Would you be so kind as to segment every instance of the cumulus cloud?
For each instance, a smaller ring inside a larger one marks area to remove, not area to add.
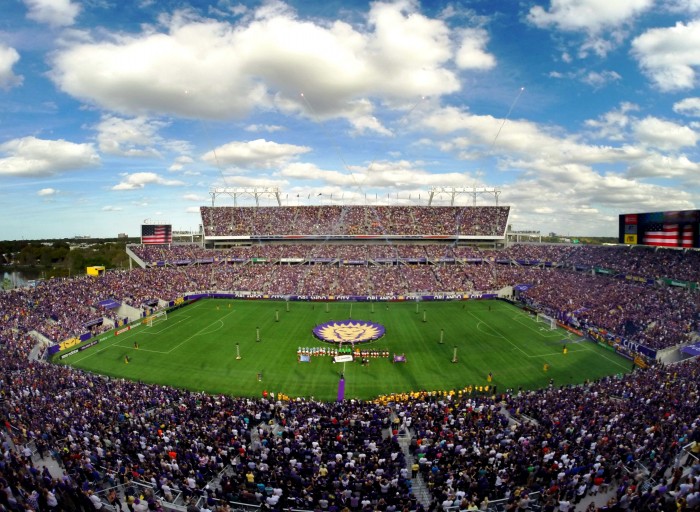
[[[556,205],[566,205],[571,200],[564,191],[594,190],[587,196],[591,204],[616,205],[622,192],[612,195],[616,187],[642,190],[645,194],[658,191],[636,180],[646,178],[680,178],[690,182],[698,175],[698,164],[687,156],[672,154],[680,149],[694,147],[699,136],[692,128],[649,116],[639,119],[631,115],[640,108],[631,103],[622,103],[619,108],[587,123],[595,136],[611,139],[611,134],[619,133],[619,140],[637,139],[617,146],[589,144],[581,136],[562,133],[555,128],[519,120],[509,120],[507,127],[499,138],[500,167],[504,169],[516,169],[523,174],[516,182],[530,179],[557,184],[560,192],[556,199]],[[436,110],[422,118],[423,124],[443,135],[453,135],[438,145],[442,150],[463,155],[482,154],[491,143],[490,131],[498,129],[499,120],[488,116],[479,116],[450,107]],[[604,174],[597,170],[599,166],[606,168],[615,168],[615,172]],[[509,198],[514,204],[519,204],[519,193]],[[690,207],[691,195],[683,198],[684,206]],[[635,195],[640,204],[649,204],[650,198],[643,199]],[[663,190],[664,198],[669,198],[671,188]],[[674,209],[680,202],[673,200]],[[613,187],[603,192],[604,187]]]
[[[127,119],[111,115],[103,115],[96,127],[98,132],[97,139],[100,150],[109,154],[131,157],[158,157],[162,156],[155,146],[163,142],[162,138],[158,135],[158,131],[166,125],[166,123],[152,120],[142,117]]]
[[[168,169],[171,172],[178,172],[184,170],[186,166],[193,163],[194,161],[192,158],[186,155],[181,155],[176,157],[173,163]]]
[[[634,132],[638,139],[645,145],[666,150],[676,150],[685,147],[690,147],[695,146],[698,140],[698,133],[686,126],[675,123],[650,116],[638,121],[634,127]]]
[[[69,43],[55,53],[50,75],[59,88],[72,96],[110,110],[131,115],[153,112],[196,118],[242,118],[253,109],[276,107],[288,113],[297,113],[317,118],[368,116],[367,109],[351,107],[362,101],[404,102],[426,95],[439,96],[457,91],[461,84],[451,68],[455,59],[453,35],[443,20],[430,18],[419,12],[415,2],[399,1],[392,3],[373,2],[363,25],[353,26],[341,21],[326,23],[299,19],[285,4],[268,3],[238,20],[236,24],[176,15],[168,19],[165,27],[148,27],[138,34],[114,34],[87,41],[81,40]],[[489,68],[495,60],[484,49],[487,39],[484,31],[475,30],[464,34],[457,59],[459,67]],[[359,129],[384,131],[381,125],[359,120]]]
[[[597,0],[551,0],[548,10],[538,4],[531,8],[527,16],[529,22],[540,28],[551,28],[562,31],[583,33],[587,36],[584,44],[580,46],[579,53],[583,56],[591,51],[598,55],[604,56],[624,39],[626,32],[625,27],[631,23],[636,17],[653,7],[654,0],[633,0],[619,1]]]
[[[47,24],[53,27],[63,27],[73,25],[81,9],[80,5],[69,0],[24,0],[28,10],[27,17],[37,22]]]
[[[169,180],[152,172],[138,172],[136,173],[124,175],[122,181],[116,185],[112,187],[112,190],[135,190],[144,188],[146,185],[151,184],[166,186],[182,186],[186,183],[178,180]]]
[[[20,59],[19,53],[13,48],[0,44],[0,89],[9,89],[12,87],[19,85],[23,82],[23,76],[14,74],[13,67]]]
[[[617,216],[620,211],[660,211],[672,209],[693,209],[693,194],[673,187],[665,187],[653,184],[643,183],[631,178],[614,174],[600,174],[591,170],[582,173],[580,177],[573,175],[570,181],[552,186],[551,178],[543,167],[533,166],[528,174],[521,179],[502,187],[504,197],[508,197],[517,213],[519,225],[524,226],[540,225],[545,223],[555,231],[561,233],[585,234],[582,230],[588,230],[588,234],[605,233],[615,234]],[[536,212],[544,205],[556,205],[555,212]],[[585,227],[578,225],[583,215],[588,220]]]
[[[450,185],[457,186],[464,185],[466,176],[462,173],[432,173],[416,166],[415,162],[401,160],[399,161],[383,161],[373,162],[366,167],[351,166],[343,171],[322,169],[312,163],[291,163],[279,172],[282,177],[298,180],[305,180],[318,182],[323,186],[331,186],[342,187],[346,189],[360,189],[368,187],[399,189],[403,190],[434,185]]]
[[[51,188],[44,188],[37,191],[37,195],[43,197],[52,196],[57,194],[58,190]]]
[[[584,124],[594,130],[594,134],[599,138],[617,141],[625,139],[628,133],[628,129],[631,123],[632,119],[628,113],[640,110],[637,105],[627,102],[623,102],[618,109],[614,109],[601,115],[598,119],[586,120]]]
[[[461,44],[456,56],[456,64],[463,69],[474,69],[485,70],[493,68],[496,64],[496,59],[492,54],[488,53],[484,49],[488,42],[488,33],[483,29],[480,28],[476,29],[468,29],[463,32]]]
[[[528,14],[528,20],[539,27],[548,27],[553,26],[561,30],[570,31],[578,31],[583,30],[597,32],[609,27],[614,27],[626,22],[653,6],[653,0],[630,0],[622,2],[612,2],[605,0],[551,0],[549,9],[547,10],[538,5],[531,8]]]
[[[673,110],[678,113],[694,117],[700,117],[700,97],[689,97],[677,102],[673,106]]]
[[[236,141],[225,144],[206,153],[202,156],[202,160],[213,165],[223,165],[244,168],[269,168],[278,167],[284,164],[300,155],[311,151],[310,147],[287,144],[282,144],[261,139],[245,142]]]
[[[50,176],[64,172],[83,169],[98,165],[100,160],[92,144],[80,143],[73,143],[62,139],[56,140],[47,140],[30,137],[11,140],[0,145],[0,154],[7,155],[0,158],[0,175],[31,176]]]
[[[700,164],[692,161],[686,156],[670,156],[657,154],[653,154],[642,160],[637,163],[633,163],[629,168],[626,175],[632,178],[680,178],[686,180],[696,176],[700,173]]]
[[[700,20],[695,20],[688,23],[677,22],[673,27],[649,29],[641,35],[634,39],[632,43],[632,55],[637,59],[641,69],[661,91],[668,92],[689,89],[697,86],[696,70],[700,63]]]
[[[283,188],[288,185],[288,182],[284,180],[280,180],[279,177],[256,176],[229,174],[227,174],[225,182],[213,185],[213,186],[232,187],[230,186],[251,187],[276,187]]]

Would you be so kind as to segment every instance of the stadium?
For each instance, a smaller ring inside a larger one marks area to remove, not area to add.
[[[599,493],[613,509],[674,510],[679,497],[694,499],[697,489],[700,418],[698,344],[700,260],[697,213],[621,217],[619,246],[509,243],[510,206],[392,206],[386,205],[214,206],[216,194],[251,194],[250,190],[212,190],[212,206],[201,206],[201,231],[181,240],[167,223],[143,224],[141,244],[127,246],[131,270],[89,268],[87,276],[47,281],[0,295],[3,378],[1,412],[16,452],[9,451],[4,464],[0,507],[18,511],[33,499],[47,510],[402,510],[551,510],[564,504],[593,503]],[[31,462],[52,459],[69,478],[57,479]]]

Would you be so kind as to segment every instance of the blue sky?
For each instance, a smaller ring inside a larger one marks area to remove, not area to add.
[[[148,0],[3,0],[0,29],[0,239],[52,237],[137,235],[144,219],[170,222],[178,231],[198,228],[200,205],[210,204],[211,187],[278,187],[284,204],[425,204],[431,187],[497,187],[501,204],[512,205],[512,227],[578,235],[616,235],[618,213],[697,208],[700,189],[700,77],[700,0],[578,0],[399,2],[199,2]],[[433,204],[448,204],[449,197],[442,195]],[[476,204],[495,204],[485,195]],[[230,199],[218,198],[217,205],[233,204]]]

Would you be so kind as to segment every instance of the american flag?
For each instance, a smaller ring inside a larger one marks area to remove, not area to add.
[[[692,237],[692,226],[687,225],[680,229],[678,224],[669,224],[653,223],[648,226],[643,238],[643,244],[655,246],[670,247],[692,247],[693,238]]]
[[[157,225],[148,224],[142,225],[141,234],[141,238],[142,244],[170,244],[172,241],[172,234],[171,225]]]

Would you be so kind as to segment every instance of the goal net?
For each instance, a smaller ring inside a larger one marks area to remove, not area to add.
[[[145,323],[147,327],[151,327],[156,324],[161,322],[167,320],[167,311],[163,310],[150,315],[145,319]]]
[[[549,325],[550,330],[556,330],[557,328],[557,324],[555,319],[545,314],[541,313],[537,313],[536,317],[536,321],[539,323],[544,323]]]

